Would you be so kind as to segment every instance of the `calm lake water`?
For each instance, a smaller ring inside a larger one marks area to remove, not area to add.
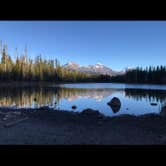
[[[0,107],[14,107],[18,108],[23,107],[29,107],[34,108],[32,107],[48,106],[55,109],[73,111],[82,111],[83,109],[90,108],[97,110],[104,114],[108,116],[115,116],[123,114],[131,114],[138,115],[150,113],[159,113],[162,106],[166,104],[166,85],[139,85],[108,83],[88,83],[84,84],[63,84],[55,85],[57,84],[52,84],[41,86],[10,86],[6,86],[0,87]],[[121,102],[121,106],[119,110],[115,112],[107,103],[114,97],[118,97]],[[74,110],[71,108],[74,104],[78,107]],[[151,105],[151,103],[155,103],[158,105]],[[36,98],[37,102],[34,102],[34,98]]]

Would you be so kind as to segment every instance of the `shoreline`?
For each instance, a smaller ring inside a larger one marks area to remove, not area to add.
[[[103,83],[107,83],[118,84],[133,85],[154,85],[161,86],[165,86],[166,84],[162,84],[146,83],[133,83],[117,82],[101,82],[103,81],[99,82],[55,82],[51,81],[53,82],[49,81],[5,81],[7,82],[3,81],[5,82],[0,82],[0,86],[4,86],[17,85],[17,84],[22,85],[27,85],[25,86],[34,85],[41,85],[56,84],[93,84],[97,83],[95,84],[100,83],[98,84]]]
[[[126,144],[166,144],[166,118],[161,116],[157,114],[149,114],[137,116],[131,115],[122,115],[114,117],[108,117],[101,114],[96,111],[84,111],[80,113],[76,112],[70,112],[63,110],[59,110],[51,111],[45,108],[41,109],[32,110],[18,109],[11,109],[0,109],[0,144],[4,145],[8,144],[13,145],[18,144],[29,145],[33,144],[37,145],[41,144],[62,145],[73,145],[103,144],[110,145],[121,144],[125,145]],[[21,117],[23,120],[18,123],[14,123],[8,122],[8,125],[4,125],[6,122],[2,120],[3,113],[11,114],[13,111],[17,117]]]

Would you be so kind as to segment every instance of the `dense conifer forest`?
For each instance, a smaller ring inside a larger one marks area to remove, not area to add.
[[[126,70],[124,74],[115,76],[103,75],[91,74],[74,71],[67,70],[67,69],[63,67],[57,59],[51,60],[47,60],[42,58],[42,54],[37,56],[32,60],[28,55],[28,51],[26,47],[23,53],[19,54],[16,48],[16,52],[14,56],[15,58],[13,61],[12,59],[8,52],[8,47],[6,44],[2,44],[0,41],[0,82],[7,81],[37,81],[60,82],[109,82],[132,83],[136,83],[159,84],[166,84],[166,66],[156,66],[158,67],[151,66],[147,67],[144,69],[140,67],[138,67],[134,69]]]
[[[6,81],[39,81],[60,82],[96,82],[109,81],[110,77],[103,75],[95,75],[73,71],[70,71],[64,68],[57,59],[51,60],[49,60],[43,59],[41,55],[36,56],[33,61],[28,55],[28,51],[26,47],[23,53],[19,54],[16,48],[16,53],[14,61],[8,53],[8,49],[7,45],[3,45],[1,41],[0,46],[0,55],[1,59],[0,64],[0,80],[1,82]]]
[[[114,82],[118,82],[133,83],[137,83],[154,84],[166,84],[166,66],[162,66],[162,65],[160,66],[155,66],[157,67],[151,66],[147,67],[144,69],[140,67],[138,67],[135,69],[130,70],[126,70],[125,74],[124,75],[111,77],[111,81]]]

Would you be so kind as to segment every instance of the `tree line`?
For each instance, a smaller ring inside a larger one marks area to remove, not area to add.
[[[166,100],[165,91],[159,90],[153,90],[137,89],[125,89],[125,96],[129,97],[130,98],[136,99],[138,101],[144,100],[144,98],[145,98],[151,102],[157,101],[155,102],[161,102],[161,103],[165,101]]]
[[[0,44],[0,54],[1,58],[0,67],[0,81],[38,81],[69,82],[99,82],[108,80],[108,77],[103,75],[95,75],[74,71],[67,70],[67,69],[63,67],[57,59],[53,60],[49,60],[43,59],[41,55],[36,56],[33,61],[28,55],[28,51],[26,47],[23,52],[23,53],[19,54],[17,48],[16,51],[15,60],[12,60],[12,59],[8,52],[8,48],[6,44],[3,45],[1,41]]]
[[[126,70],[125,74],[120,76],[111,77],[111,81],[113,82],[117,82],[134,83],[140,83],[157,84],[166,84],[166,66],[162,66],[163,65],[159,66],[155,66],[157,67],[152,66],[146,67],[144,70],[142,67],[138,67],[135,69]]]
[[[155,66],[157,67],[151,66],[147,67],[144,69],[140,67],[138,67],[134,69],[126,70],[125,73],[126,74],[114,76],[105,75],[91,74],[74,71],[69,70],[62,66],[58,60],[57,59],[51,60],[47,60],[42,58],[42,55],[39,55],[32,59],[28,56],[28,51],[26,47],[23,52],[24,53],[19,54],[17,48],[16,50],[15,57],[14,61],[11,57],[8,52],[8,47],[6,44],[2,44],[2,42],[0,42],[0,80],[1,82],[6,81],[39,81],[62,82],[110,82],[133,83],[137,83],[160,84],[166,84],[166,66]]]

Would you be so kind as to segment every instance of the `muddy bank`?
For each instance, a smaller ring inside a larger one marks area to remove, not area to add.
[[[54,144],[120,144],[166,144],[166,118],[160,116],[156,114],[150,114],[139,116],[124,115],[116,117],[107,117],[97,112],[93,113],[86,111],[82,113],[78,113],[65,111],[61,110],[51,110],[46,108],[38,109],[20,109],[16,110],[12,109],[4,109],[0,108],[0,144]],[[10,115],[7,120],[3,119],[6,113]],[[11,121],[14,123],[10,126]],[[9,125],[4,125],[8,123]]]

